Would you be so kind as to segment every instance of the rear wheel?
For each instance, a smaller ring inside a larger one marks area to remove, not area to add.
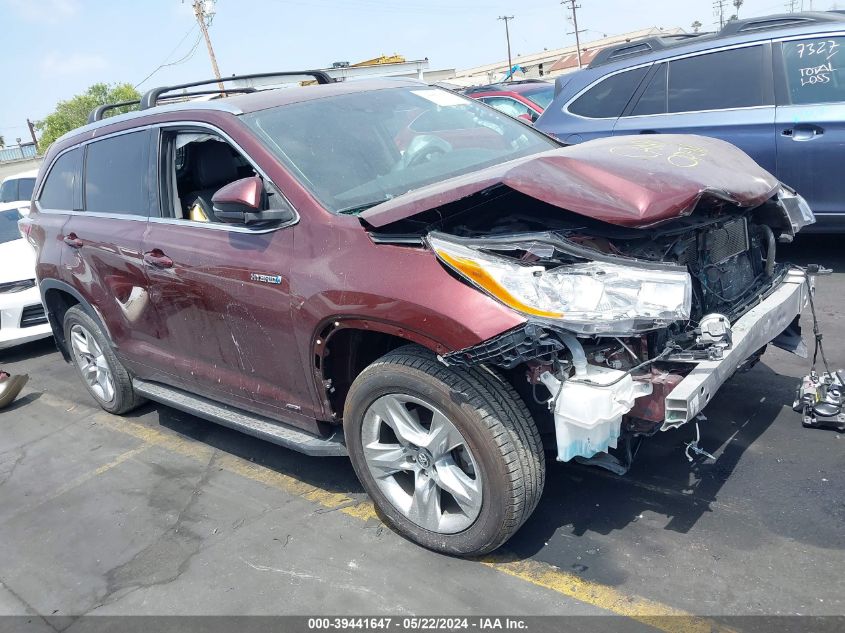
[[[97,322],[77,306],[73,306],[67,311],[64,321],[65,337],[73,363],[89,392],[103,409],[111,413],[118,414],[126,413],[140,405],[144,400],[135,394],[129,374],[114,354],[108,341]]]
[[[511,386],[499,376],[483,368],[463,369],[443,366],[429,351],[410,345],[391,352],[368,367],[355,380],[348,395],[344,415],[345,434],[353,468],[387,523],[402,535],[426,547],[449,554],[476,555],[491,551],[508,539],[530,515],[539,500],[544,482],[544,456],[539,433],[525,406]]]

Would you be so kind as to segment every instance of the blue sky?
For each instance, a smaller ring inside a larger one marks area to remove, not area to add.
[[[463,68],[506,59],[503,23],[495,19],[500,15],[515,15],[511,28],[513,53],[523,54],[570,45],[574,40],[564,9],[557,0],[218,0],[216,16],[210,30],[222,75],[325,66],[340,60],[355,62],[385,54],[399,53],[410,59],[428,57],[432,68]],[[58,100],[69,98],[97,81],[138,83],[161,64],[187,58],[183,63],[163,68],[138,89],[211,77],[212,73],[203,41],[190,54],[199,34],[188,0],[0,0],[0,76],[4,79],[0,93],[0,133],[9,145],[17,137],[26,138],[25,118],[39,119],[50,112]],[[580,0],[579,25],[586,40],[652,26],[687,28],[697,18],[710,29],[714,19],[711,0]],[[785,0],[745,0],[740,15],[749,16],[783,11]],[[814,0],[814,9],[830,9],[835,0]]]

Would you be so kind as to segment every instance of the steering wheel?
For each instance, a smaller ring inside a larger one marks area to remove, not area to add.
[[[402,157],[402,167],[407,168],[416,166],[429,160],[435,155],[451,152],[453,148],[451,144],[439,137],[432,135],[418,135],[410,142]]]

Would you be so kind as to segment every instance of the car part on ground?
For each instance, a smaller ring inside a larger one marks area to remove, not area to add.
[[[7,407],[12,403],[29,380],[29,376],[25,374],[17,375],[11,375],[4,371],[0,370],[0,409]]]

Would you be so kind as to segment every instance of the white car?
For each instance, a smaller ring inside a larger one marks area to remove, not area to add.
[[[0,211],[0,349],[51,336],[52,333],[45,314],[35,276],[35,253],[29,243],[22,237],[18,227],[18,221],[23,217],[18,207]]]
[[[0,182],[0,211],[4,211],[8,209],[28,208],[32,195],[37,174],[37,170],[23,172],[9,176]]]

